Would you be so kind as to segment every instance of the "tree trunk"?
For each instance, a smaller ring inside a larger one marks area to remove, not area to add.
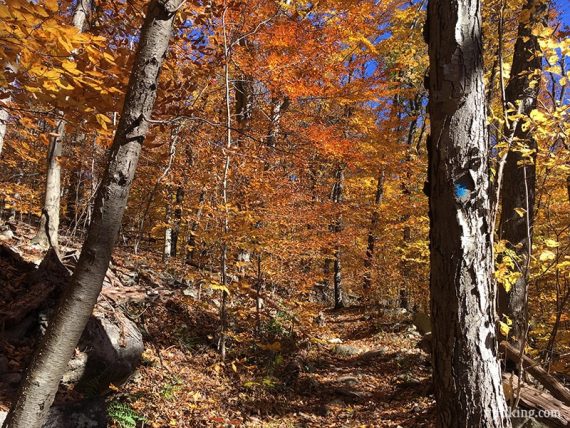
[[[377,235],[377,230],[380,218],[379,208],[382,202],[384,179],[385,174],[384,169],[381,169],[378,174],[377,185],[375,196],[373,211],[372,213],[367,245],[366,256],[364,263],[364,270],[365,270],[363,282],[363,289],[370,289],[372,278],[372,268],[375,246]]]
[[[335,252],[334,265],[334,308],[337,309],[343,308],[345,306],[344,301],[344,295],[342,285],[342,280],[341,257],[341,251],[338,246]]]
[[[240,128],[247,129],[248,124],[251,119],[253,114],[254,92],[253,82],[252,78],[246,75],[242,75],[238,80],[236,80],[234,85],[235,89],[235,110],[237,122]]]
[[[334,307],[336,310],[345,306],[342,282],[341,257],[341,246],[338,242],[334,255],[334,274],[333,278],[334,294]],[[344,166],[338,165],[335,175],[336,181],[331,195],[331,199],[335,204],[340,205],[343,199],[344,177]],[[335,234],[339,234],[342,230],[343,226],[342,221],[342,213],[339,213],[337,218],[332,226],[332,230]]]
[[[162,62],[166,54],[176,11],[183,0],[151,0],[141,32],[140,41],[132,71],[121,117],[110,152],[109,162],[97,195],[93,218],[75,271],[43,339],[26,373],[15,402],[6,419],[3,427],[34,428],[41,426],[52,403],[63,373],[96,303],[111,257],[112,251],[118,234],[141,149],[150,123],[145,119],[150,118],[157,94],[158,77]]]
[[[428,144],[429,166],[427,187],[429,196],[430,219],[431,309],[433,324],[433,377],[437,409],[437,427],[510,427],[501,381],[500,365],[497,359],[497,342],[495,330],[495,303],[492,278],[493,272],[489,211],[485,98],[482,67],[481,22],[481,5],[479,0],[429,0],[425,37],[429,45],[430,68],[429,83],[431,134]]]
[[[285,97],[281,99],[277,98],[273,98],[271,103],[272,109],[270,118],[271,122],[270,130],[266,140],[266,143],[269,147],[274,148],[276,147],[277,141],[280,131],[280,123],[283,112],[288,108],[289,104],[289,99]]]
[[[73,23],[74,27],[78,29],[81,33],[85,30],[86,26],[86,20],[90,10],[92,10],[92,0],[78,0],[75,11],[73,19]]]
[[[51,139],[48,151],[48,162],[44,200],[44,204],[40,221],[40,225],[37,233],[32,242],[36,243],[43,247],[52,246],[57,248],[58,244],[59,215],[60,207],[61,181],[61,166],[59,162],[59,158],[62,152],[62,141],[64,137],[65,127],[65,123],[61,118],[57,123],[55,134]]]
[[[194,220],[192,221],[192,225],[190,228],[187,240],[187,244],[186,249],[187,249],[186,258],[186,264],[192,265],[194,263],[194,259],[196,252],[196,236],[203,209],[204,204],[205,202],[206,190],[207,189],[203,188],[200,194],[199,199],[199,207]]]
[[[61,117],[57,120],[55,135],[51,140],[48,150],[48,159],[47,157],[48,168],[47,172],[44,204],[39,228],[37,234],[32,241],[44,247],[48,245],[58,247],[58,238],[61,184],[61,167],[59,163],[59,158],[62,152],[62,142],[64,137],[65,127],[65,123],[62,112],[60,112]],[[81,33],[84,28],[90,0],[79,0],[76,6],[73,18],[73,24]]]
[[[508,241],[508,247],[517,254],[517,264],[520,276],[507,294],[503,286],[498,289],[499,313],[507,315],[513,322],[510,337],[520,344],[525,340],[528,322],[527,294],[528,268],[532,238],[536,180],[536,152],[531,155],[532,161],[525,160],[520,151],[521,147],[536,150],[537,146],[529,131],[523,129],[523,120],[517,120],[512,131],[507,126],[504,132],[507,138],[512,139],[513,143],[507,156],[503,174],[503,181],[501,193],[502,208],[499,229],[499,238]],[[527,115],[537,106],[537,99],[540,83],[540,74],[542,57],[537,53],[540,49],[537,36],[533,34],[533,29],[537,29],[541,24],[545,24],[547,11],[547,0],[528,0],[521,14],[523,18],[519,25],[510,78],[505,91],[505,103],[519,109],[520,114]],[[517,214],[516,209],[525,209],[524,215]]]
[[[67,196],[67,211],[66,215],[68,224],[73,225],[76,229],[78,226],[80,211],[80,202],[84,199],[85,187],[84,183],[86,174],[85,173],[83,159],[79,159],[78,164],[75,170],[71,172]],[[86,137],[83,132],[79,132],[75,136],[73,144],[80,152],[86,142]]]
[[[7,129],[7,123],[9,118],[9,114],[7,110],[4,108],[0,107],[0,156],[1,156],[4,143],[4,140]],[[9,97],[8,99],[2,100],[3,102],[7,102],[11,99]]]
[[[170,202],[169,200],[166,206],[165,221],[167,225],[165,229],[164,243],[163,254],[163,261],[165,261],[171,257],[172,249],[172,237],[171,214],[171,209]],[[170,189],[167,189],[167,193],[170,193]]]
[[[176,204],[174,212],[174,223],[172,231],[172,236],[171,256],[176,258],[177,254],[177,250],[182,214],[182,205],[184,198],[184,190],[182,186],[178,186],[176,193],[176,198],[175,200]]]

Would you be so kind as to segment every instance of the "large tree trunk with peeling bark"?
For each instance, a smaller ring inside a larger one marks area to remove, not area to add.
[[[495,328],[495,301],[493,289],[493,263],[492,259],[488,176],[485,102],[482,63],[481,26],[481,4],[479,0],[429,0],[425,35],[429,46],[430,72],[428,81],[430,102],[431,134],[428,144],[429,167],[427,184],[430,213],[431,312],[433,323],[433,378],[437,409],[437,427],[509,427],[510,423],[501,383],[500,366],[497,357],[497,342]]]
[[[43,339],[28,368],[16,399],[4,423],[4,427],[33,428],[41,426],[52,403],[63,373],[96,303],[111,257],[112,251],[118,234],[141,148],[148,130],[150,116],[156,99],[159,72],[167,50],[176,11],[182,0],[151,0],[142,30],[139,45],[132,71],[121,117],[110,152],[109,162],[97,194],[93,218],[75,271]]]
[[[499,313],[506,315],[512,320],[511,339],[521,344],[525,339],[528,321],[527,309],[528,267],[532,237],[536,180],[536,152],[525,158],[521,153],[520,149],[530,149],[536,151],[537,145],[529,131],[523,125],[525,121],[517,120],[513,125],[514,129],[505,128],[505,135],[512,143],[503,172],[502,189],[500,189],[502,208],[499,229],[499,238],[508,241],[508,247],[514,251],[518,257],[517,264],[520,275],[507,294],[503,286],[498,289]],[[546,22],[548,0],[528,0],[521,14],[522,19],[519,25],[509,82],[505,90],[505,100],[507,105],[511,104],[523,115],[528,115],[537,105],[537,100],[540,83],[541,59],[538,38],[532,31]],[[520,209],[524,209],[523,216],[516,212]]]

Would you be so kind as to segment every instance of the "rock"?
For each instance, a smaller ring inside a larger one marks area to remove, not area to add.
[[[368,351],[360,355],[359,359],[364,360],[379,358],[385,356],[388,352],[387,348],[380,348]]]
[[[0,241],[6,241],[10,240],[14,238],[14,234],[12,230],[11,229],[8,229],[0,231]]]
[[[191,297],[194,299],[198,300],[200,292],[197,288],[196,290],[193,286],[190,286],[183,290],[183,294],[186,296]]]
[[[412,322],[418,331],[422,335],[426,335],[427,333],[431,333],[432,329],[432,325],[430,316],[422,312],[415,312],[412,316]]]
[[[339,338],[330,338],[332,339],[328,339],[328,342],[332,344],[338,344],[342,343],[342,340]]]
[[[333,350],[334,353],[338,355],[347,356],[351,356],[358,355],[362,353],[361,349],[354,346],[348,345],[336,345]]]
[[[110,384],[120,385],[125,382],[138,366],[144,347],[141,333],[135,324],[119,311],[117,310],[112,314],[96,314],[90,318],[79,344],[80,353],[70,362],[69,369],[63,378],[72,383],[77,382],[77,387],[87,392],[98,392],[106,390]]]
[[[108,424],[105,402],[103,398],[98,398],[70,403],[59,406],[55,406],[51,408],[46,422],[42,428],[105,428]],[[0,425],[2,425],[7,415],[7,412],[0,412]]]
[[[355,386],[359,381],[356,377],[352,376],[343,376],[339,378],[336,381],[343,384],[347,386]]]

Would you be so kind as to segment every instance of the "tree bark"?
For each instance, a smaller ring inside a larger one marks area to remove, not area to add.
[[[334,254],[334,272],[333,276],[334,304],[334,309],[339,309],[345,306],[342,282],[341,246],[338,242]],[[335,173],[335,177],[336,181],[331,195],[331,199],[335,204],[340,205],[343,200],[344,178],[344,169],[343,165],[339,165]],[[342,217],[342,213],[339,213],[337,218],[331,228],[335,234],[339,234],[342,230],[343,226]]]
[[[529,131],[523,128],[524,121],[517,120],[512,131],[507,125],[504,132],[505,136],[513,141],[507,156],[503,174],[501,197],[502,207],[499,229],[499,238],[508,241],[508,246],[517,256],[517,264],[520,276],[508,292],[501,286],[498,291],[499,313],[508,316],[512,321],[510,338],[520,344],[525,340],[528,322],[527,294],[528,288],[528,267],[532,238],[536,180],[536,151],[531,155],[532,162],[524,158],[520,151],[521,148],[537,149],[536,143]],[[540,49],[538,37],[531,32],[546,22],[547,0],[528,0],[520,16],[527,17],[520,22],[515,47],[510,78],[505,91],[505,103],[511,105],[523,115],[528,116],[537,105],[537,99],[540,85],[541,57],[538,53]],[[517,213],[518,208],[526,211],[522,216]]]
[[[429,46],[430,70],[428,82],[431,135],[428,141],[429,167],[427,189],[430,213],[431,312],[433,323],[433,378],[437,409],[437,427],[511,427],[501,383],[500,365],[497,359],[497,342],[495,328],[495,302],[492,277],[493,272],[487,163],[486,119],[482,64],[481,23],[481,5],[479,0],[429,0],[425,36]]]
[[[372,267],[376,241],[377,239],[377,231],[380,218],[380,214],[379,210],[382,202],[384,179],[385,174],[384,169],[380,169],[378,176],[374,204],[368,236],[366,255],[364,263],[364,271],[363,287],[365,290],[371,288],[372,276]]]
[[[75,11],[73,19],[73,23],[74,27],[78,29],[81,33],[85,30],[87,17],[89,13],[92,8],[92,4],[93,0],[78,0]]]
[[[65,127],[65,123],[62,119],[58,119],[55,135],[51,139],[48,151],[48,161],[45,192],[44,197],[44,204],[39,228],[37,233],[32,242],[36,243],[43,247],[52,246],[57,248],[58,244],[59,215],[60,207],[61,183],[61,166],[59,162],[59,158],[62,152],[62,141],[64,137]]]
[[[276,147],[278,137],[279,137],[281,127],[280,126],[281,118],[284,111],[288,108],[289,104],[289,100],[286,96],[281,99],[277,98],[273,98],[271,103],[272,109],[270,118],[271,122],[270,130],[268,135],[266,141],[267,146],[274,148]]]
[[[58,247],[58,236],[60,209],[61,181],[61,167],[59,163],[59,158],[62,152],[62,143],[65,131],[65,122],[63,118],[63,112],[60,112],[60,117],[57,122],[55,131],[56,135],[51,139],[49,147],[47,160],[48,166],[46,181],[44,204],[39,229],[33,241],[44,247],[48,245]],[[85,26],[86,17],[90,7],[90,0],[78,0],[73,18],[73,24],[78,31],[82,32]]]
[[[206,194],[206,190],[207,189],[203,188],[200,194],[199,199],[199,207],[196,214],[188,233],[186,248],[186,264],[193,265],[196,252],[196,236],[204,205],[205,201]]]
[[[43,339],[27,370],[16,399],[4,423],[4,427],[33,428],[40,427],[45,419],[69,360],[97,301],[118,233],[143,142],[148,131],[149,123],[146,119],[150,117],[156,98],[159,72],[168,47],[175,14],[183,0],[151,0],[141,32],[140,41],[131,74],[121,117],[110,152],[109,162],[97,195],[93,218],[75,271]]]
[[[253,114],[254,96],[254,90],[253,79],[247,75],[243,75],[234,82],[235,92],[235,111],[237,122],[240,128],[247,129],[249,121],[251,120]]]
[[[163,251],[163,261],[165,261],[171,257],[172,249],[172,237],[171,214],[171,209],[170,202],[169,200],[166,206],[165,221],[167,225],[165,229],[165,234],[164,239],[165,239]],[[168,189],[166,193],[170,193],[170,189]]]
[[[9,118],[9,114],[7,110],[4,108],[0,107],[0,156],[1,156],[3,148],[5,135],[7,130],[7,123]],[[10,98],[6,99],[1,101],[5,102],[9,102]]]
[[[176,203],[174,213],[174,223],[171,238],[172,238],[171,255],[172,257],[176,257],[178,253],[177,251],[178,241],[180,230],[182,215],[182,205],[184,198],[185,191],[182,186],[177,187],[175,202]]]
[[[83,199],[84,201],[85,187],[85,178],[86,174],[84,168],[84,160],[79,158],[77,168],[71,172],[67,196],[67,211],[66,215],[68,223],[76,228],[78,227],[80,211],[80,204]],[[86,142],[86,137],[83,132],[79,132],[75,136],[73,144],[78,150],[82,149]]]

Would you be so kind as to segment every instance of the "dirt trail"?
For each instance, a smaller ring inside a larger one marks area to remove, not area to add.
[[[260,356],[254,357],[244,350],[242,355],[221,365],[215,352],[199,346],[200,332],[194,339],[192,355],[182,350],[179,345],[165,345],[173,339],[162,336],[163,342],[156,343],[155,348],[160,349],[162,368],[156,363],[141,370],[140,380],[129,392],[142,398],[132,405],[150,417],[148,421],[151,426],[162,426],[167,421],[178,426],[345,427],[432,427],[434,417],[428,357],[415,347],[419,338],[408,323],[386,318],[375,318],[360,308],[350,308],[339,311],[324,311],[325,324],[321,326],[305,326],[311,343],[288,355],[285,341],[280,352],[274,352],[262,360]],[[178,309],[188,315],[186,321],[181,321],[179,312],[175,316],[196,334],[205,323],[204,319],[196,319],[196,310]],[[156,394],[156,384],[166,385]]]

